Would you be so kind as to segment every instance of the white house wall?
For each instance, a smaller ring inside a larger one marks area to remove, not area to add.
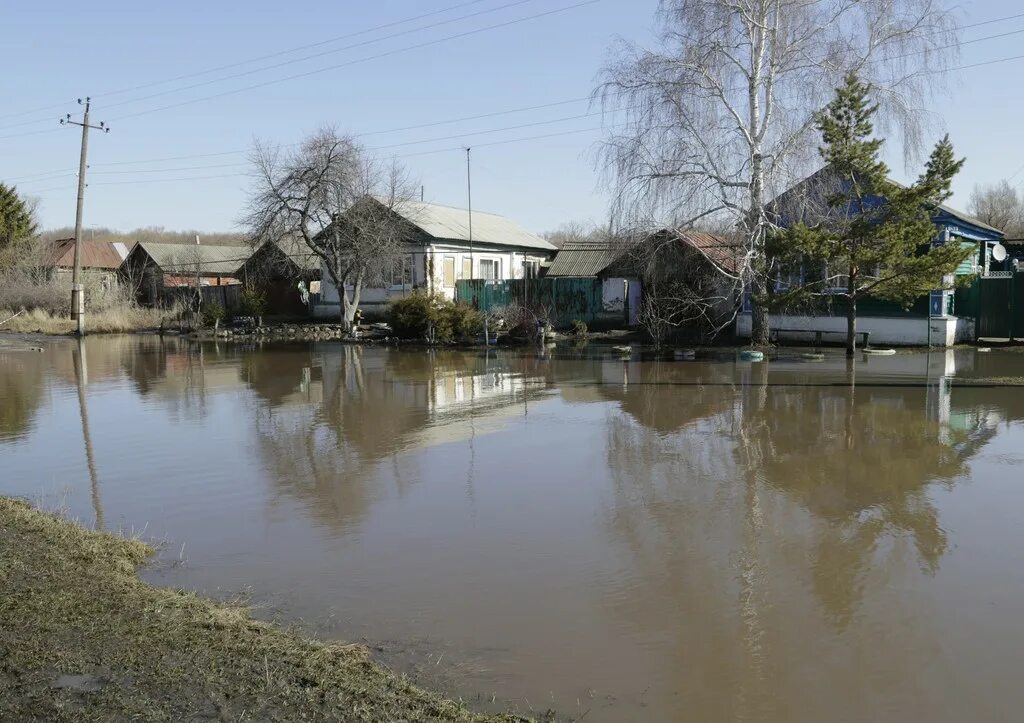
[[[607,278],[602,281],[602,308],[604,312],[617,313],[623,312],[626,306],[627,286],[627,280],[623,278]]]
[[[455,295],[455,285],[445,286],[444,281],[444,265],[447,258],[454,261],[455,281],[471,278],[482,279],[481,262],[491,261],[499,263],[499,280],[518,279],[523,278],[525,261],[541,263],[549,258],[541,251],[481,248],[474,248],[471,255],[468,245],[433,243],[413,253],[413,283],[409,285],[393,285],[388,287],[364,288],[361,294],[361,306],[369,313],[382,313],[389,302],[408,295],[416,288],[430,287],[451,300]],[[314,316],[322,318],[339,316],[340,299],[337,289],[328,275],[324,270],[321,291],[321,303],[314,307]],[[473,272],[466,276],[464,265],[469,263],[472,258]]]
[[[955,317],[934,317],[930,319],[923,317],[878,317],[864,316],[857,319],[857,330],[870,332],[870,344],[875,345],[908,346],[952,346],[957,343],[973,340],[973,322]],[[788,330],[778,332],[779,339],[783,341],[814,343],[816,331],[831,332],[824,336],[823,341],[837,343],[845,339],[847,321],[845,317],[826,316],[769,315],[769,325],[771,329]],[[736,319],[736,335],[740,338],[750,338],[752,322],[751,313],[742,313]]]

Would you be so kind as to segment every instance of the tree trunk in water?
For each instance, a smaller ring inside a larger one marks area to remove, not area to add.
[[[761,273],[756,273],[752,283],[755,300],[752,306],[752,320],[751,345],[757,347],[767,346],[769,342],[770,325],[768,308],[761,302],[757,301],[756,297],[763,297],[767,290],[765,281]]]
[[[847,322],[847,356],[852,358],[855,354],[856,348],[856,333],[857,329],[856,304],[856,298],[850,297],[849,304]]]
[[[357,277],[353,286],[352,296],[350,300],[347,290],[343,288],[340,295],[342,300],[342,313],[341,320],[346,331],[353,330],[355,313],[358,309],[361,297],[362,277]]]

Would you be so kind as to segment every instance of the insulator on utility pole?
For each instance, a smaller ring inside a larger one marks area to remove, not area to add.
[[[81,279],[81,258],[84,199],[86,184],[88,134],[90,127],[108,134],[110,129],[103,121],[96,125],[90,125],[90,97],[77,101],[84,106],[82,122],[73,121],[70,113],[59,121],[61,125],[76,125],[82,128],[75,229],[75,243],[71,307],[72,319],[76,321],[78,336],[85,336],[85,302],[83,285]]]

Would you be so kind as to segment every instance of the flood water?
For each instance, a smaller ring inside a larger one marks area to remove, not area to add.
[[[34,340],[44,352],[0,350],[0,494],[22,495],[91,524],[165,542],[160,562],[146,578],[223,597],[244,593],[263,616],[296,623],[323,637],[368,642],[386,662],[485,710],[554,711],[563,719],[683,721],[1019,721],[1024,701],[1024,388],[999,382],[1024,376],[1024,352],[964,350],[861,359],[853,367],[839,354],[824,362],[626,361],[607,349],[480,353],[360,348],[333,343],[251,347],[129,336],[65,340]]]

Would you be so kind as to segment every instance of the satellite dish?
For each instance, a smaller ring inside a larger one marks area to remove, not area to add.
[[[1000,262],[1004,261],[1007,257],[1007,251],[1005,247],[997,242],[992,248],[992,257],[995,261]]]

